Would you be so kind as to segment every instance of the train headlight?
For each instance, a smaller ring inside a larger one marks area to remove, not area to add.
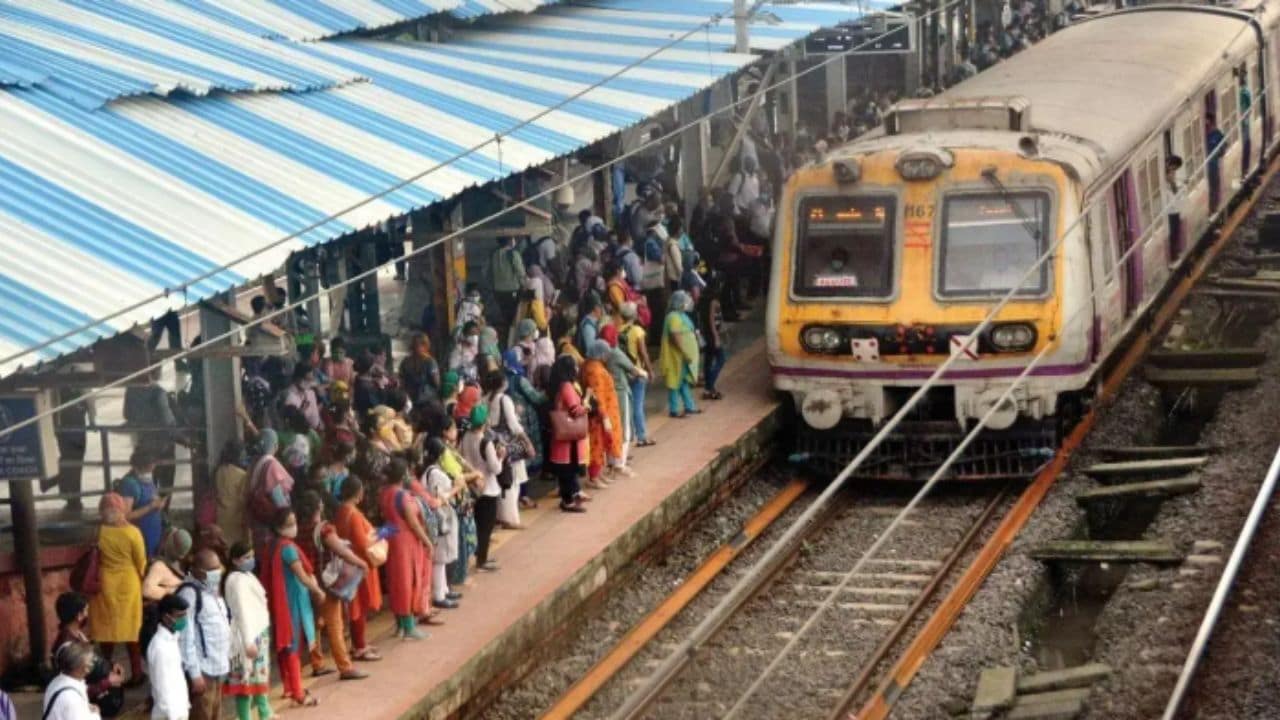
[[[910,181],[930,180],[936,178],[941,173],[943,169],[952,165],[952,159],[949,152],[938,150],[920,150],[907,152],[900,156],[896,164],[896,169],[903,180]]]
[[[812,352],[825,353],[830,353],[839,349],[844,341],[840,332],[834,328],[818,326],[805,328],[801,335],[802,342],[806,349]]]
[[[991,344],[997,351],[1008,352],[1018,352],[1030,350],[1034,346],[1036,339],[1036,329],[1028,323],[1008,323],[997,326],[991,330],[989,337]]]

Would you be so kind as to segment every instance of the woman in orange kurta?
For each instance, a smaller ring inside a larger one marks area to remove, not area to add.
[[[600,478],[607,456],[620,457],[622,440],[620,408],[613,380],[604,362],[611,350],[607,342],[598,339],[587,350],[588,358],[582,366],[582,380],[593,398],[592,403],[594,410],[589,418],[589,443],[588,486],[599,489],[608,485]]]
[[[376,530],[359,508],[364,499],[365,492],[363,481],[350,474],[342,483],[339,494],[342,503],[336,512],[334,523],[340,537],[348,541],[354,553],[369,563],[371,570],[367,572],[355,596],[349,604],[349,612],[354,660],[372,661],[381,659],[375,649],[368,644],[366,635],[368,615],[381,609],[382,603],[382,590],[377,566],[369,554],[369,549],[377,540]]]
[[[386,484],[379,497],[381,510],[387,523],[395,528],[395,532],[389,539],[389,552],[385,569],[391,610],[397,619],[397,636],[406,639],[420,639],[426,636],[416,628],[416,618],[426,614],[425,600],[431,569],[425,548],[431,543],[426,535],[421,505],[410,489],[411,477],[403,460],[393,459],[386,472]]]

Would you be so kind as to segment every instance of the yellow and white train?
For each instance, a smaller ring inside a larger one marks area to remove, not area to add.
[[[958,360],[911,417],[857,475],[914,480],[938,466],[968,426],[994,405],[1033,355],[1049,344],[1048,354],[990,423],[990,429],[952,470],[959,479],[1024,476],[1041,463],[1062,428],[1090,398],[1096,378],[1234,196],[1238,195],[1277,145],[1273,112],[1280,100],[1280,13],[1258,6],[1157,5],[1119,11],[1074,25],[934,98],[901,102],[888,112],[882,129],[837,148],[794,174],[780,195],[766,331],[774,386],[793,397],[802,422],[797,449],[827,469],[843,465],[961,343],[1038,258],[1056,245],[1052,258],[1027,280],[970,352]],[[1119,268],[1115,266],[1133,245],[1139,246]]]

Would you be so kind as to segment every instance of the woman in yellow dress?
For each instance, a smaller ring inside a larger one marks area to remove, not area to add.
[[[115,644],[126,643],[131,667],[130,686],[144,682],[141,650],[138,644],[142,621],[142,578],[146,568],[146,553],[142,535],[138,528],[127,521],[127,502],[118,493],[106,493],[99,502],[99,512],[102,522],[97,542],[101,591],[91,598],[89,609],[91,639],[101,645],[104,659],[109,663],[113,657]]]

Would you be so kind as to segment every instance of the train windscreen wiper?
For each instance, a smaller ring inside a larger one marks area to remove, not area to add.
[[[1026,214],[1017,202],[1014,196],[998,177],[995,167],[988,167],[983,169],[982,176],[995,187],[1004,201],[1022,224],[1029,237],[1035,240],[1038,248],[1041,240],[1041,228],[1038,222]]]

